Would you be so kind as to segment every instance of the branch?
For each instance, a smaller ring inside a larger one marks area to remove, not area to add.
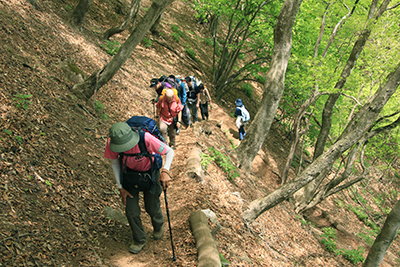
[[[330,7],[333,4],[331,3],[327,5],[326,9],[322,18],[320,30],[320,33],[316,42],[314,50],[314,58],[316,58],[318,54],[318,52],[319,46],[323,36],[325,28],[326,16]]]
[[[109,40],[109,38],[115,34],[119,33],[125,30],[132,19],[134,17],[136,17],[139,11],[141,3],[140,2],[142,1],[138,0],[132,0],[131,5],[130,11],[129,11],[128,15],[125,20],[122,24],[116,27],[108,29],[103,35],[104,39]],[[136,13],[135,11],[136,9]]]
[[[400,116],[399,116],[396,121],[388,125],[375,129],[369,133],[367,135],[365,138],[369,139],[374,136],[379,134],[387,132],[395,128],[400,125]]]
[[[335,26],[330,38],[324,52],[323,53],[322,57],[325,58],[329,48],[333,42],[334,39],[337,34],[339,27],[341,27],[342,24],[344,20],[351,16],[351,10],[346,6],[349,12],[344,16],[342,18]]]
[[[391,7],[389,7],[385,10],[389,10],[397,8],[399,5],[400,7],[400,2]]]
[[[364,156],[367,143],[363,143],[363,145],[360,156],[360,163],[363,169],[363,171],[361,175],[354,179],[341,186],[336,187],[336,188],[329,191],[328,192],[326,195],[326,197],[328,197],[344,189],[349,187],[354,184],[364,179],[369,172],[369,168],[365,167]],[[351,167],[353,164],[353,162],[351,162],[351,166],[345,166],[347,167],[345,168],[349,167],[349,170],[346,170],[348,172],[349,171],[351,172]],[[346,179],[350,174],[349,172],[347,176]],[[370,165],[372,166],[375,161]],[[360,142],[360,145],[357,147],[359,148],[361,144]]]
[[[382,117],[378,119],[375,123],[376,124],[382,120],[386,118],[389,118],[394,116],[400,113],[400,111],[397,111],[393,113]]]
[[[342,93],[340,94],[351,99],[359,105],[361,106],[362,105],[355,97]]]

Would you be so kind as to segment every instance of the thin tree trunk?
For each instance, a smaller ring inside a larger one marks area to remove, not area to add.
[[[298,143],[303,133],[300,132],[301,122],[302,118],[303,118],[305,113],[310,106],[311,104],[315,103],[315,102],[321,94],[317,91],[314,91],[312,95],[301,105],[295,119],[294,123],[294,127],[295,137],[293,142],[292,143],[290,151],[284,168],[282,171],[281,176],[282,181],[281,184],[285,184],[286,183],[290,167],[293,161],[293,160],[296,150]]]
[[[90,5],[91,5],[93,0],[80,0],[78,4],[75,8],[72,13],[71,19],[71,23],[75,26],[81,31],[85,15],[89,9]]]
[[[329,9],[332,4],[333,3],[329,3],[326,8],[326,9],[322,18],[320,30],[320,33],[317,39],[314,50],[314,57],[315,59],[318,55],[319,46],[321,42],[325,29],[326,21],[326,17]]]
[[[332,33],[329,40],[324,52],[323,53],[322,57],[325,58],[329,48],[333,42],[334,39],[337,34],[338,31],[344,21],[351,16],[352,13],[350,9],[346,6],[347,7],[349,12],[336,24]],[[355,4],[356,6],[358,2],[358,0],[357,0]],[[353,9],[354,10],[355,6]]]
[[[350,113],[349,114],[348,119],[346,125],[350,122],[356,109],[359,104],[360,106],[359,101],[359,100],[361,96],[361,94],[364,88],[364,86],[362,85],[359,91],[357,101],[354,102],[356,102],[353,107]]]
[[[313,160],[314,160],[320,156],[324,151],[325,145],[331,128],[333,111],[336,103],[340,96],[340,93],[333,93],[335,94],[330,94],[329,97],[324,106],[322,117],[322,126],[318,136],[315,148]]]
[[[245,170],[250,171],[252,162],[263,144],[273,122],[284,88],[284,80],[291,49],[293,24],[302,1],[303,0],[286,0],[283,4],[274,29],[274,46],[271,64],[266,76],[266,82],[264,86],[264,91],[259,110],[249,128],[246,137],[240,145],[234,150],[232,155],[238,158],[239,166]]]
[[[108,40],[110,37],[125,30],[132,19],[132,18],[136,17],[139,11],[141,4],[141,0],[132,0],[130,10],[124,22],[120,25],[116,27],[108,29],[103,35],[104,39]]]
[[[400,64],[398,64],[393,72],[388,75],[386,84],[380,86],[370,103],[361,108],[339,138],[337,142],[331,146],[328,150],[319,157],[299,175],[292,181],[282,186],[270,194],[261,198],[257,199],[250,203],[249,207],[243,212],[243,218],[247,223],[251,223],[265,211],[277,205],[292,195],[297,191],[320,175],[325,175],[326,170],[330,170],[334,162],[343,152],[347,150],[362,138],[371,127],[376,120],[380,112],[389,99],[396,91],[400,84]]]
[[[96,71],[89,77],[82,82],[73,86],[72,91],[79,99],[87,100],[91,98],[97,90],[109,81],[126,61],[132,53],[137,45],[144,37],[159,16],[174,0],[155,0],[143,18],[138,24],[129,37],[121,47],[118,53],[114,56],[110,62],[103,67],[100,71]]]
[[[375,240],[362,267],[378,267],[381,263],[385,255],[388,248],[395,238],[399,230],[400,224],[400,201],[398,201],[388,216],[382,229],[380,233]]]

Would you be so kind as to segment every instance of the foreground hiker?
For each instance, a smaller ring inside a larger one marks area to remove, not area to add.
[[[174,155],[174,151],[164,143],[148,132],[140,132],[133,130],[126,122],[117,122],[109,130],[110,137],[107,142],[104,155],[107,158],[111,159],[111,164],[123,204],[126,206],[126,214],[133,236],[133,243],[128,250],[132,253],[137,254],[144,248],[147,240],[147,235],[143,228],[140,216],[141,212],[139,205],[139,192],[143,190],[144,201],[146,212],[150,215],[153,228],[153,238],[156,240],[163,238],[164,228],[164,218],[160,206],[160,196],[162,191],[167,189],[171,179],[169,171]],[[153,157],[149,157],[142,155],[143,144],[147,152],[153,155],[158,154],[165,155],[165,163],[161,170],[154,168],[155,164]],[[144,179],[152,183],[141,184]],[[123,154],[130,155],[137,154],[134,156],[126,156]],[[151,177],[155,179],[147,179]]]
[[[249,113],[243,104],[242,100],[241,99],[237,99],[235,102],[236,106],[237,106],[235,111],[236,125],[239,131],[239,139],[241,142],[246,134],[244,127],[246,125],[247,125],[250,119],[250,115]]]

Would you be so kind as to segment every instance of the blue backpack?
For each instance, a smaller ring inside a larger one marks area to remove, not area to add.
[[[165,143],[165,141],[160,132],[154,120],[150,118],[143,116],[134,116],[125,122],[133,129],[138,132],[140,138],[138,144],[140,149],[140,153],[129,154],[125,153],[120,153],[120,162],[121,168],[125,171],[121,171],[123,178],[137,176],[143,176],[138,172],[131,170],[132,176],[129,172],[129,170],[126,166],[126,162],[128,157],[140,157],[142,156],[149,157],[151,161],[151,169],[144,174],[152,177],[147,177],[135,179],[139,181],[132,181],[133,178],[129,180],[129,185],[127,179],[123,179],[123,184],[124,188],[129,189],[135,191],[146,191],[148,190],[152,193],[154,193],[156,183],[155,172],[159,170],[163,165],[162,158],[160,154],[152,154],[147,151],[145,140],[145,132],[150,133],[161,141]],[[125,162],[121,159],[125,156]],[[147,178],[151,179],[149,182]]]

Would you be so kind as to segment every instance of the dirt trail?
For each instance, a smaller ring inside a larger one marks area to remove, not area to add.
[[[196,200],[197,196],[194,194],[187,194],[184,198],[181,193],[189,187],[196,187],[200,185],[197,182],[185,176],[186,160],[192,149],[199,146],[202,142],[195,137],[194,128],[182,129],[178,136],[177,134],[175,155],[171,169],[173,181],[167,191],[167,197],[169,208],[175,252],[177,258],[176,262],[172,262],[172,251],[169,227],[166,213],[164,193],[160,196],[161,204],[165,219],[165,230],[164,237],[160,240],[155,241],[150,237],[152,233],[152,229],[148,214],[145,211],[141,201],[143,223],[149,237],[147,244],[140,254],[134,255],[128,252],[129,246],[133,240],[130,237],[131,232],[128,226],[123,226],[121,231],[128,236],[122,241],[115,240],[115,238],[109,238],[101,241],[105,246],[103,250],[104,256],[107,260],[106,264],[110,264],[114,266],[196,266],[196,252],[194,248],[194,240],[191,235],[188,219],[195,206],[199,204]],[[233,119],[228,115],[217,105],[213,104],[213,108],[210,112],[210,119],[208,122],[200,121],[199,125],[223,123],[221,129],[227,136],[237,144],[239,141],[235,139],[230,131],[234,125]],[[192,247],[188,252],[186,247],[181,245],[185,243],[190,243]],[[205,137],[203,134],[200,139]]]
[[[115,20],[114,1],[93,1],[93,5],[85,19],[85,31],[79,32],[68,24],[69,9],[78,1],[70,0],[36,1],[38,8],[34,9],[24,0],[0,1],[2,27],[0,33],[3,48],[0,52],[1,71],[0,80],[1,137],[0,186],[1,236],[0,265],[13,266],[197,266],[196,247],[190,228],[188,218],[193,210],[210,209],[215,213],[222,227],[214,237],[220,254],[234,266],[354,266],[342,257],[327,253],[312,233],[310,225],[295,214],[289,201],[285,201],[261,215],[249,229],[242,223],[241,214],[244,206],[256,198],[268,194],[280,186],[278,166],[282,166],[288,152],[288,141],[283,139],[286,135],[272,127],[263,146],[252,166],[251,178],[243,174],[231,180],[222,169],[210,162],[206,171],[204,184],[196,182],[184,175],[186,160],[192,148],[199,147],[205,152],[212,146],[226,156],[233,145],[238,145],[238,135],[234,120],[228,114],[234,111],[233,103],[226,111],[214,103],[210,121],[197,124],[213,131],[209,136],[199,131],[197,140],[193,127],[183,131],[177,138],[177,149],[171,171],[175,178],[167,192],[177,261],[171,262],[172,253],[168,226],[163,239],[156,241],[151,239],[139,256],[127,252],[132,239],[129,227],[108,218],[104,213],[106,206],[123,213],[124,208],[116,191],[115,181],[109,163],[103,156],[105,143],[111,123],[125,120],[133,115],[152,116],[153,111],[149,101],[155,94],[147,85],[151,78],[170,73],[193,74],[193,68],[155,41],[149,49],[140,44],[127,62],[106,86],[97,92],[96,100],[105,105],[100,113],[94,111],[93,107],[77,99],[69,90],[72,85],[59,66],[60,61],[72,61],[88,76],[113,58],[100,47],[105,43],[99,37]],[[175,23],[194,36],[205,36],[194,18],[191,22],[181,10],[187,10],[187,2],[175,1],[167,13],[158,37],[150,36],[165,41],[171,34],[171,25]],[[335,199],[347,204],[356,205],[346,192],[346,197],[335,196],[318,205],[333,217],[341,220],[348,231],[354,234],[361,232],[366,226],[347,208],[338,209]],[[32,95],[30,109],[18,108],[15,97]],[[354,249],[363,244],[355,241],[350,244],[348,236],[337,242],[344,243],[347,249]],[[142,209],[144,226],[149,235],[152,231],[148,215]],[[185,42],[179,44],[168,38],[178,52],[184,54]],[[128,31],[114,38],[122,44],[127,37]],[[369,187],[380,187],[385,182],[370,181]],[[322,218],[314,228],[330,226]],[[399,246],[397,240],[392,250],[397,256]],[[164,195],[159,198],[165,215]],[[201,59],[210,59],[207,55],[201,55]],[[222,128],[215,126],[223,120]],[[123,15],[116,15],[122,21]],[[199,46],[205,46],[196,39]],[[108,115],[107,121],[101,115]],[[148,6],[152,1],[144,1]],[[383,262],[381,266],[391,266]]]

